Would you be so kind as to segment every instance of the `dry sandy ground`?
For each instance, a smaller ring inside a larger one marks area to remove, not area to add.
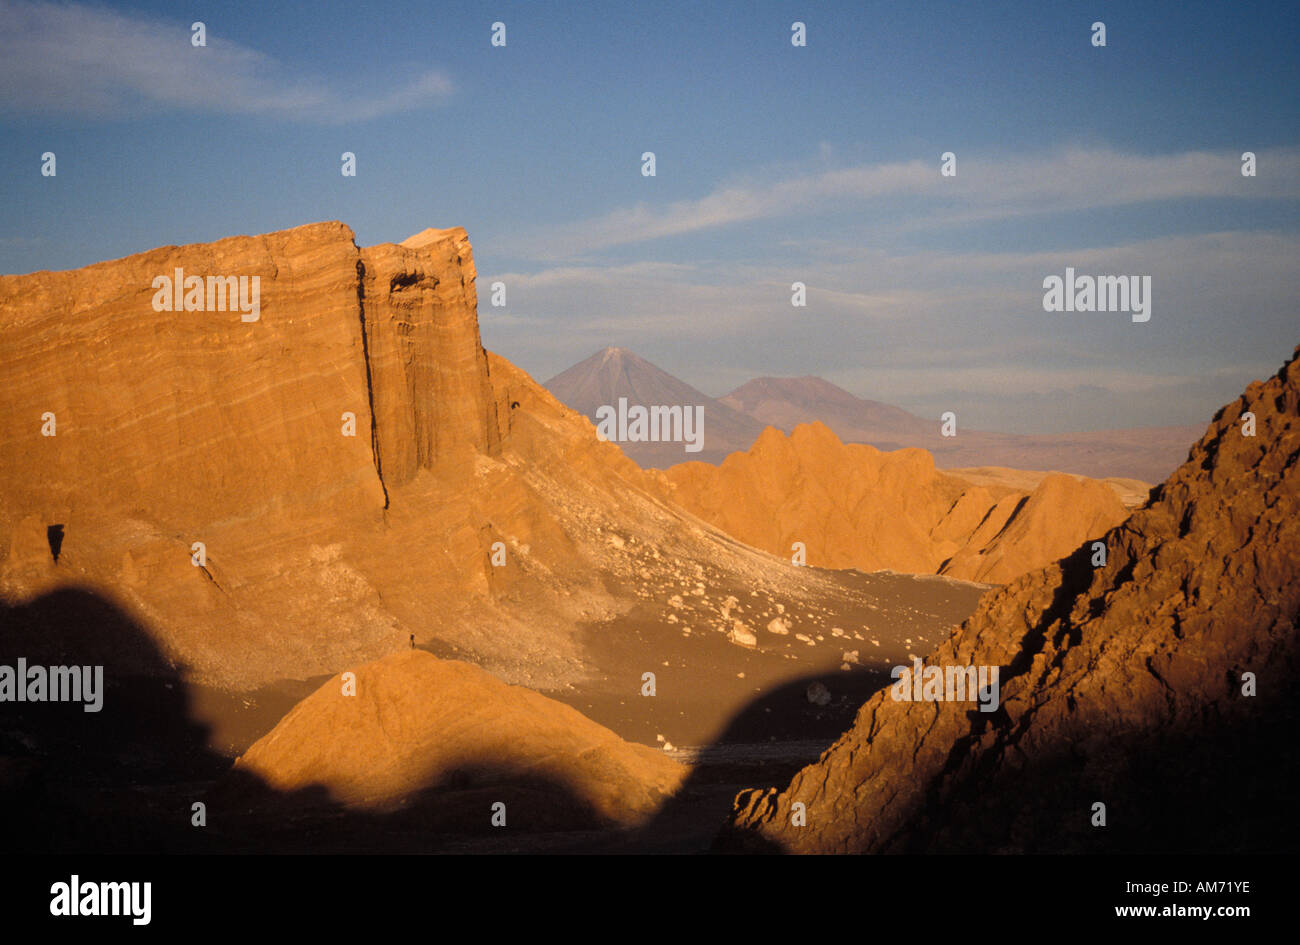
[[[891,667],[927,653],[972,611],[986,586],[926,576],[846,571],[828,573],[847,590],[851,608],[786,607],[766,594],[743,587],[714,588],[711,598],[684,596],[667,621],[657,603],[646,604],[619,619],[585,628],[585,642],[598,656],[597,662],[614,670],[579,687],[545,693],[571,705],[629,740],[662,745],[660,738],[678,749],[703,749],[716,744],[815,742],[839,734],[863,700],[887,678]],[[726,611],[754,631],[758,646],[749,648],[732,643],[722,628],[729,625],[713,602],[736,600]],[[818,680],[828,689],[832,700],[825,707],[808,701],[807,688]],[[645,672],[655,673],[656,695],[641,695]],[[777,618],[789,625],[784,635],[767,628]]]
[[[988,586],[932,576],[809,570],[833,581],[844,591],[829,608],[802,601],[786,606],[773,591],[717,583],[713,574],[706,592],[653,595],[624,616],[583,626],[582,639],[594,671],[584,683],[543,693],[571,706],[629,740],[662,748],[659,736],[679,750],[682,761],[715,744],[817,741],[840,734],[864,699],[887,679],[890,667],[928,653],[973,611]],[[234,757],[271,729],[298,702],[317,689],[328,675],[299,680],[283,680],[252,692],[232,693],[200,686],[190,688],[193,714],[211,728],[210,748]],[[832,696],[827,706],[811,704],[805,692],[812,681],[821,680]],[[732,642],[730,631],[739,619],[757,639],[753,648]],[[645,672],[655,673],[656,696],[641,695]],[[767,628],[778,617],[789,628],[783,636]],[[461,658],[458,653],[425,646],[440,658]]]

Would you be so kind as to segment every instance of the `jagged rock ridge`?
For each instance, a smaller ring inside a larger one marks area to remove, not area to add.
[[[1030,491],[976,483],[936,470],[931,454],[917,448],[883,452],[866,444],[843,444],[825,424],[800,424],[788,437],[770,426],[748,452],[731,454],[720,466],[688,462],[658,473],[675,502],[748,544],[788,558],[796,541],[804,545],[808,564],[822,567],[930,573],[988,583],[1003,583],[1057,559],[1122,521],[1128,513],[1114,491],[1098,481],[1058,474],[1045,475]]]
[[[1154,493],[1152,503],[1107,534],[1108,562],[1094,569],[1086,549],[987,596],[976,613],[925,661],[931,665],[989,665],[1001,667],[1001,708],[993,714],[977,713],[969,703],[894,701],[886,688],[861,707],[855,724],[816,764],[802,770],[785,789],[754,790],[740,794],[723,844],[808,852],[1290,849],[1294,844],[1294,819],[1289,812],[1297,765],[1294,744],[1300,614],[1300,365],[1293,356],[1271,380],[1252,383],[1238,400],[1219,411],[1187,461]],[[1092,826],[1097,802],[1107,804],[1108,827]],[[792,824],[793,803],[806,804],[806,827]],[[1254,674],[1257,695],[1245,695],[1246,673]],[[1256,435],[1247,437],[1248,413],[1255,415]]]
[[[1009,434],[962,427],[956,437],[941,436],[939,416],[926,419],[884,403],[860,398],[818,377],[786,378],[765,377],[753,379],[720,399],[722,403],[763,423],[790,433],[800,424],[822,421],[844,442],[868,443],[886,451],[917,447],[930,451],[940,469],[989,465],[1062,471],[1097,478],[1117,476],[1160,482],[1186,458],[1188,448],[1200,434],[1200,427],[1157,427],[1048,434]],[[961,416],[960,405],[952,405]]]

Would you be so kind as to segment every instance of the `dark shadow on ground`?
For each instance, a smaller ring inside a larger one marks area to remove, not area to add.
[[[443,847],[444,835],[521,834],[607,828],[592,809],[561,783],[500,770],[492,758],[452,774],[446,787],[409,798],[402,809],[378,815],[341,808],[322,787],[281,794],[247,773],[230,774],[230,758],[209,748],[209,729],[194,720],[183,668],[171,665],[146,630],[120,607],[87,589],[64,588],[17,607],[0,604],[0,666],[86,666],[103,666],[102,708],[97,712],[85,712],[85,702],[0,701],[0,832],[7,852],[54,853],[195,852],[418,852]],[[491,826],[491,807],[497,800],[507,804],[507,828]],[[205,804],[205,826],[193,825],[195,803]]]
[[[18,607],[0,606],[0,665],[104,665],[105,689],[102,712],[84,713],[82,704],[0,702],[0,825],[7,852],[572,852],[608,853],[781,852],[756,835],[724,832],[735,794],[744,788],[783,787],[851,725],[858,706],[890,679],[877,673],[814,675],[773,690],[746,706],[701,758],[683,787],[644,828],[615,829],[560,783],[499,770],[493,758],[457,773],[447,783],[409,798],[400,810],[376,814],[343,808],[319,786],[285,795],[246,775],[230,776],[230,759],[209,747],[209,731],[194,720],[183,668],[172,665],[128,613],[93,592],[65,588]],[[1200,719],[1192,728],[1126,735],[1086,762],[1068,746],[1033,756],[1021,768],[963,772],[940,791],[919,784],[912,812],[889,848],[909,852],[1232,852],[1295,851],[1298,827],[1290,812],[1297,775],[1297,666],[1274,666],[1257,710],[1245,719]],[[1108,827],[1094,829],[1087,819],[1094,800],[1107,803]],[[832,702],[819,706],[807,698],[813,681],[827,685]],[[491,826],[491,804],[507,803],[508,827]],[[207,827],[190,824],[196,802],[206,803]]]

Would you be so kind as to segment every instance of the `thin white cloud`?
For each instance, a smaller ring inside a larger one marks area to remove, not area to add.
[[[558,266],[533,273],[503,272],[481,277],[483,282],[504,281],[509,288],[512,310],[526,310],[550,324],[636,322],[640,331],[653,332],[656,326],[687,330],[692,337],[714,337],[723,332],[791,321],[842,319],[859,324],[948,318],[961,311],[965,323],[977,315],[1019,318],[1029,314],[1055,318],[1042,311],[1042,278],[1073,266],[1079,273],[1151,275],[1155,283],[1155,312],[1166,318],[1218,304],[1229,310],[1248,298],[1260,304],[1261,294],[1292,290],[1290,274],[1300,247],[1298,238],[1276,233],[1228,232],[1154,238],[1121,244],[1034,252],[981,252],[889,251],[846,246],[815,263],[788,266],[784,281],[775,266],[746,263],[703,264],[644,262],[605,266]],[[791,282],[797,280],[807,284],[807,308],[791,306]]]
[[[782,272],[780,266],[743,263],[634,263],[608,267],[563,266],[531,274],[506,272],[481,278],[507,282],[513,324],[484,322],[484,343],[546,378],[606,344],[620,344],[642,352],[673,352],[662,365],[714,396],[756,375],[817,373],[869,399],[928,405],[928,392],[961,389],[971,398],[1020,397],[1032,414],[1037,392],[1081,389],[1068,408],[1079,413],[1104,395],[1084,388],[1105,388],[1114,398],[1132,393],[1150,401],[1150,417],[1196,417],[1248,373],[1258,373],[1296,344],[1294,262],[1300,254],[1300,238],[1278,233],[1229,232],[1155,238],[1118,245],[1018,253],[863,250],[826,253],[826,258]],[[1153,287],[1152,321],[1138,326],[1122,313],[1052,313],[1042,310],[1042,279],[1068,266],[1082,273],[1151,275]],[[1198,399],[1184,410],[1167,386],[1151,379],[1162,376],[1200,385]],[[807,282],[807,308],[791,306],[791,279]],[[1224,382],[1212,397],[1203,393],[1216,378]]]
[[[442,101],[453,90],[450,79],[439,71],[423,71],[379,96],[337,92],[321,77],[303,74],[258,51],[226,39],[209,23],[206,48],[191,46],[189,23],[167,22],[88,5],[41,2],[0,2],[0,109],[12,113],[57,113],[96,118],[121,118],[167,108],[254,115],[327,123],[366,120]]]
[[[698,199],[673,201],[662,206],[640,203],[585,220],[537,230],[519,239],[513,249],[537,259],[555,258],[554,247],[561,246],[568,255],[768,219],[799,218],[889,199],[912,199],[905,214],[891,213],[875,222],[864,217],[863,227],[911,228],[1011,218],[1034,214],[1123,206],[1163,200],[1216,197],[1300,199],[1300,149],[1277,149],[1258,152],[1258,177],[1242,178],[1240,153],[1187,152],[1173,155],[1133,155],[1102,148],[1069,148],[1049,153],[1000,157],[958,157],[957,177],[940,176],[938,154],[932,159],[820,170],[775,180],[731,182]]]

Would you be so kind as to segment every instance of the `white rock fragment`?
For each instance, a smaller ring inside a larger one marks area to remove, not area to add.
[[[815,681],[808,686],[806,692],[806,697],[809,703],[820,706],[825,706],[829,704],[832,698],[830,691],[824,684],[819,681]]]
[[[742,621],[735,620],[728,637],[731,642],[737,645],[749,648],[755,648],[757,645],[757,638]]]
[[[787,635],[789,632],[789,625],[781,617],[775,617],[767,625],[767,630],[773,634],[782,635]]]

